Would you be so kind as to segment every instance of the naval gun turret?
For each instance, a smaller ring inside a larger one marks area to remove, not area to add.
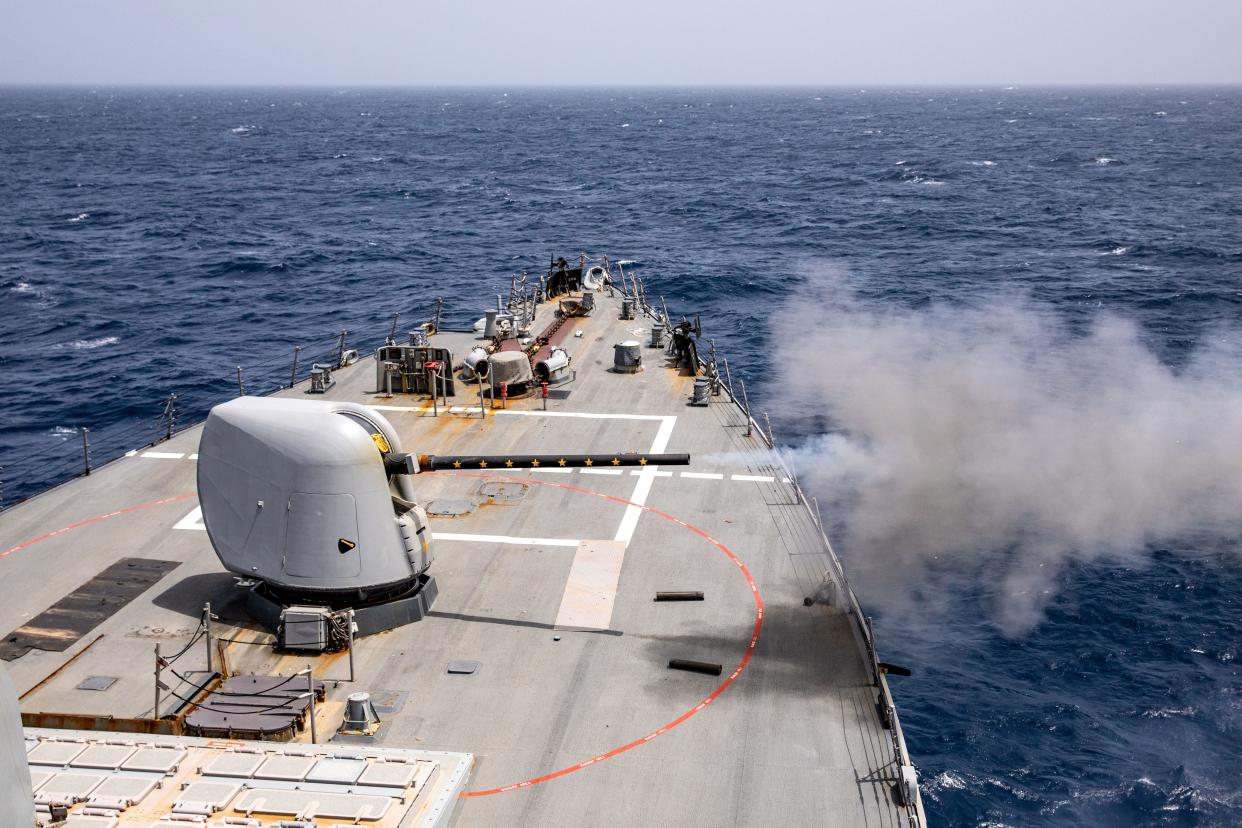
[[[689,454],[447,456],[406,453],[393,426],[374,409],[356,403],[242,396],[212,409],[204,426],[198,457],[198,491],[207,534],[223,566],[247,589],[247,607],[254,619],[276,631],[280,647],[329,651],[347,645],[350,622],[361,636],[420,620],[434,603],[438,588],[428,571],[434,559],[427,515],[414,496],[414,475],[435,471],[554,467],[688,465]]]

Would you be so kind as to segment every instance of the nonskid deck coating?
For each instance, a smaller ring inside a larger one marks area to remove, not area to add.
[[[687,407],[692,379],[665,367],[660,352],[644,347],[645,371],[634,375],[611,374],[612,342],[647,338],[646,322],[617,320],[616,301],[602,296],[599,309],[566,344],[577,374],[563,400],[510,400],[511,411],[480,417],[469,385],[450,402],[460,413],[432,417],[423,398],[374,394],[374,363],[368,359],[339,372],[327,397],[376,404],[397,428],[406,451],[441,454],[648,451],[666,430],[666,451],[692,453],[691,467],[627,474],[492,472],[488,476],[536,483],[517,504],[479,506],[468,516],[435,520],[439,598],[429,619],[357,642],[357,684],[334,687],[320,713],[322,737],[339,722],[345,694],[358,689],[410,693],[401,710],[388,716],[375,744],[471,752],[478,758],[469,791],[505,793],[463,799],[457,824],[642,824],[670,819],[700,825],[818,823],[907,825],[891,794],[892,741],[879,722],[867,670],[848,617],[834,608],[801,605],[823,580],[828,561],[814,525],[785,480],[780,465],[726,397],[705,408]],[[97,629],[104,635],[23,701],[23,710],[150,715],[152,645],[172,651],[189,639],[205,600],[228,621],[245,622],[236,594],[192,516],[194,487],[197,426],[161,445],[157,456],[132,455],[0,515],[0,570],[8,587],[0,621],[13,629],[83,581],[82,567],[98,569],[125,555],[177,560],[182,566]],[[627,541],[608,634],[553,630],[579,540]],[[234,671],[289,674],[307,663],[328,680],[347,673],[340,657],[277,656],[268,647],[233,644],[229,654]],[[31,690],[87,644],[81,642],[62,654],[31,652],[9,665],[20,692]],[[481,480],[436,472],[415,478],[420,500],[474,497]],[[670,657],[724,663],[732,684],[700,708],[721,680],[665,669]],[[702,589],[708,600],[696,605],[652,604],[656,590]],[[647,510],[693,525],[734,553],[753,578],[755,590],[714,543]],[[74,689],[87,676],[119,673],[118,682],[105,692]],[[459,360],[475,340],[465,333],[436,336]],[[763,625],[745,673],[732,674],[754,636],[760,599]],[[476,675],[448,675],[449,660],[480,661]],[[266,642],[267,635],[243,624],[226,636]],[[553,774],[546,784],[510,787]],[[668,731],[689,710],[698,714]],[[47,537],[51,528],[79,526]]]

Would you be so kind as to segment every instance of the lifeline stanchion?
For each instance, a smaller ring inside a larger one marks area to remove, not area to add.
[[[297,382],[297,374],[300,350],[302,350],[302,346],[294,346],[293,360],[292,365],[290,385],[291,389]]]

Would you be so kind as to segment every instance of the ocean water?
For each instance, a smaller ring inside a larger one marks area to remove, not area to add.
[[[96,464],[156,437],[166,396],[177,393],[178,422],[189,423],[237,391],[238,366],[250,394],[288,382],[295,344],[303,367],[334,352],[342,329],[357,348],[423,320],[440,296],[447,325],[470,323],[509,275],[582,250],[630,260],[674,314],[701,313],[705,328],[822,501],[864,605],[873,607],[882,656],[915,672],[892,682],[933,825],[1229,825],[1242,823],[1242,684],[1238,669],[1242,476],[1232,402],[1239,401],[1238,317],[1242,285],[1242,90],[1198,89],[641,90],[637,91],[0,89],[0,504],[11,504],[81,470],[81,427],[88,427]],[[900,484],[948,444],[942,475],[911,495]],[[1129,461],[1161,440],[1165,422],[1180,430],[1172,448],[1135,472]],[[1049,451],[1073,443],[1046,486],[1031,488]],[[963,423],[964,434],[903,439],[928,423]],[[1084,493],[1051,510],[1035,504],[1086,479]],[[911,553],[883,577],[870,565],[896,547]],[[1155,402],[1162,416],[1150,430],[1129,435]],[[966,393],[937,394],[961,366]],[[891,414],[908,416],[914,427],[893,429]],[[892,489],[889,511],[867,508]],[[861,478],[833,476],[850,461]]]

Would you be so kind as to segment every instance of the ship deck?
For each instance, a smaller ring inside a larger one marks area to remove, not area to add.
[[[142,718],[153,713],[153,646],[176,653],[195,632],[205,601],[221,617],[212,631],[228,639],[228,667],[236,673],[287,674],[311,665],[328,690],[316,720],[321,741],[335,734],[347,694],[363,689],[384,702],[374,745],[474,754],[475,764],[455,813],[456,825],[731,825],[820,824],[902,826],[922,823],[920,809],[896,801],[894,739],[876,711],[877,687],[854,617],[840,605],[803,605],[822,585],[833,560],[814,520],[773,452],[726,393],[702,408],[688,405],[693,379],[669,367],[661,351],[647,347],[649,319],[620,320],[619,299],[600,294],[596,311],[563,341],[576,373],[546,403],[534,396],[482,411],[474,386],[460,382],[446,412],[424,396],[377,393],[374,359],[335,372],[336,384],[322,397],[374,405],[396,426],[406,451],[430,454],[689,452],[690,467],[509,470],[488,468],[421,474],[416,479],[418,498],[434,507],[473,501],[466,515],[433,517],[437,599],[427,619],[356,641],[352,684],[346,656],[282,654],[265,645],[271,635],[247,619],[240,591],[215,557],[197,511],[194,459],[201,427],[188,428],[153,449],[140,451],[0,513],[0,627],[15,631],[123,557],[170,562],[158,580],[58,652],[34,648],[7,663],[25,713]],[[207,677],[204,647],[182,657],[162,714]],[[644,370],[633,375],[612,372],[614,342],[642,341]],[[478,335],[444,332],[432,338],[460,361]],[[667,669],[673,658],[720,663],[719,677]],[[655,603],[652,596],[662,590],[702,590],[702,602]],[[449,661],[478,661],[474,675],[448,674]],[[508,481],[496,502],[480,495],[482,484]],[[86,678],[115,677],[107,690],[79,689]],[[534,329],[548,323],[552,305],[544,304]],[[281,393],[302,398],[305,384]]]

